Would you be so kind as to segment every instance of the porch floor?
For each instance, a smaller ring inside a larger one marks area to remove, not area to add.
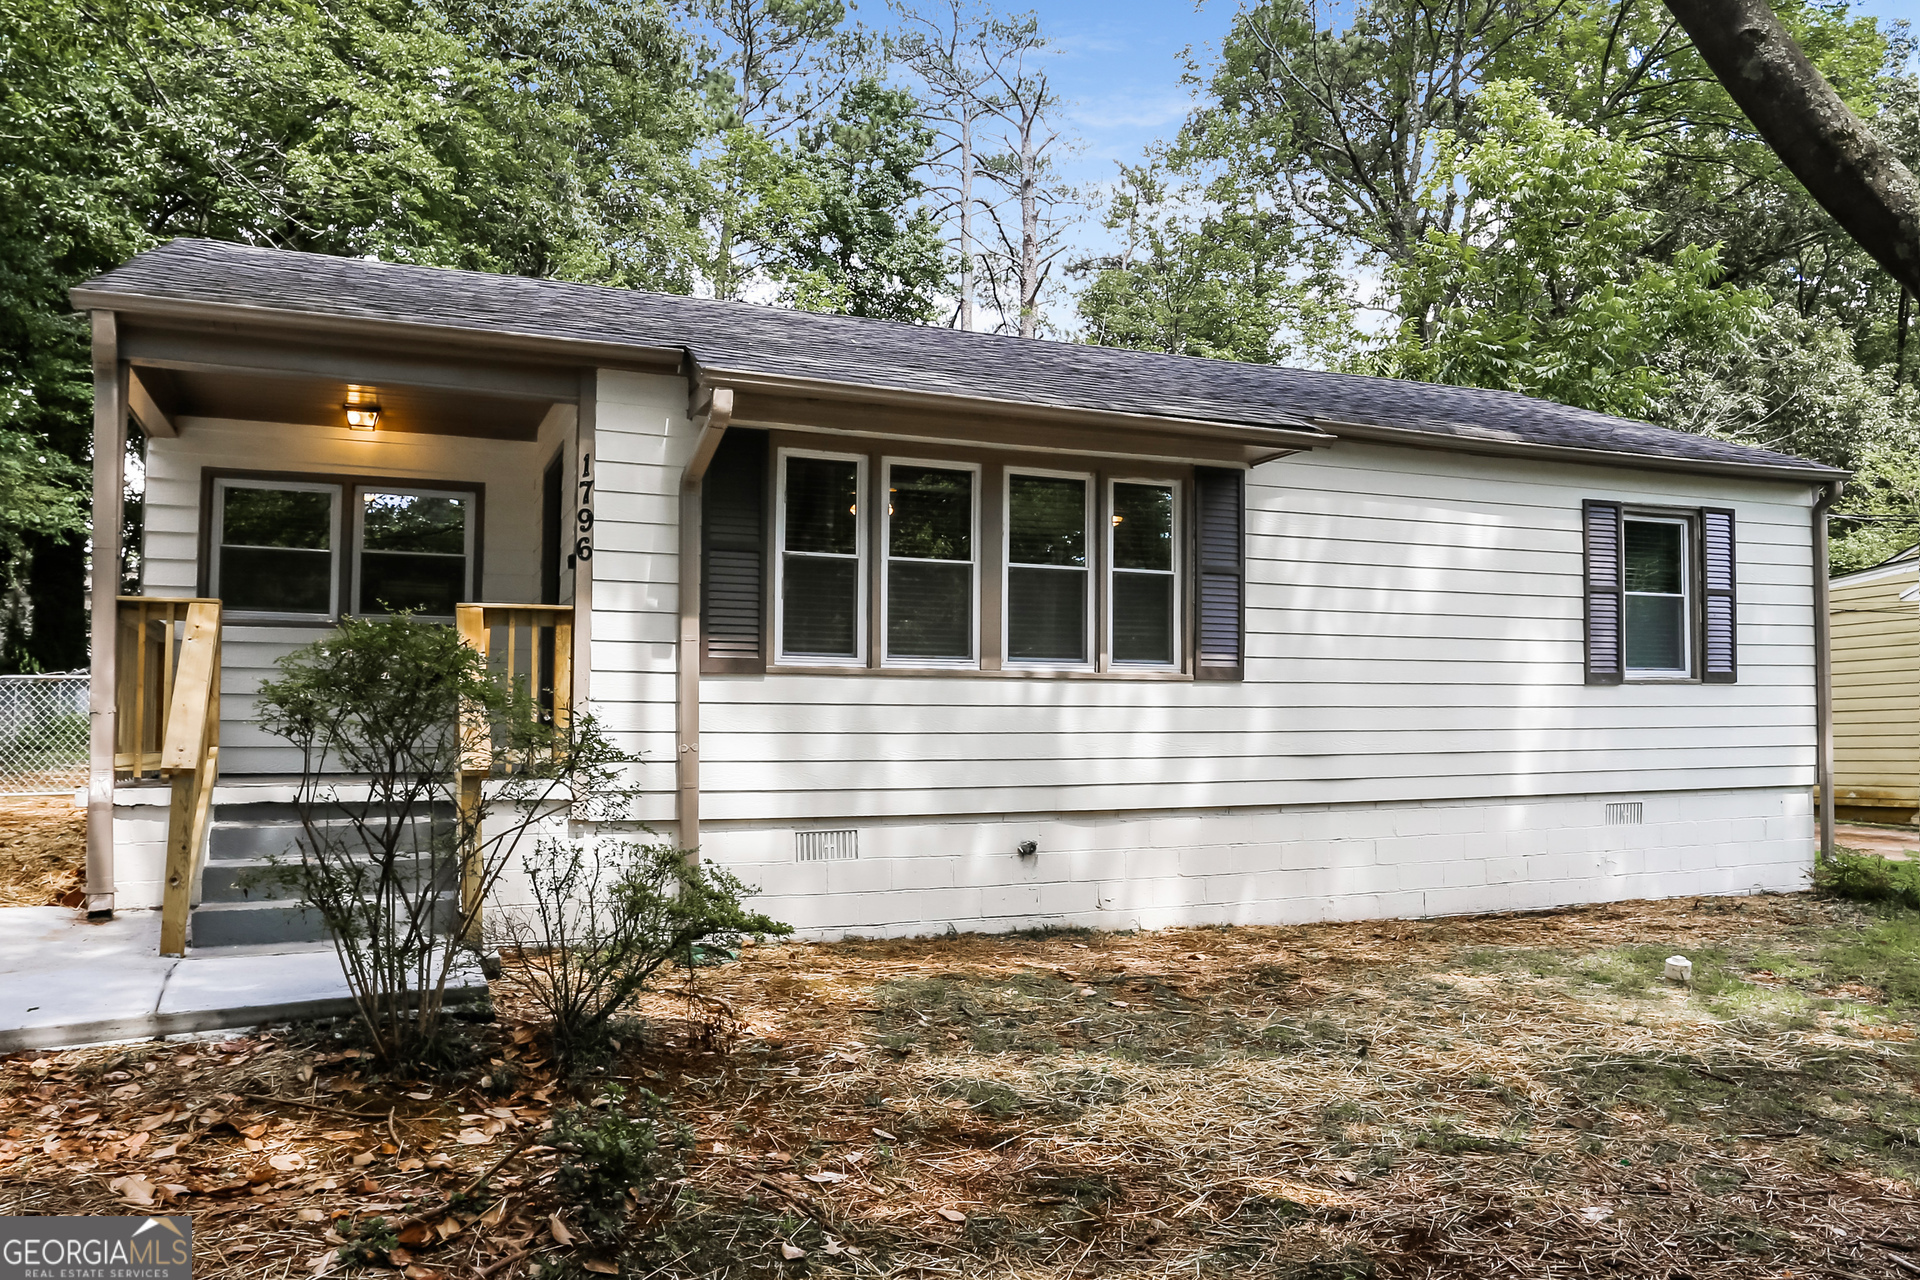
[[[160,912],[127,910],[106,921],[91,922],[77,909],[58,907],[0,908],[0,1052],[71,1046],[252,1026],[274,1021],[345,1015],[353,1006],[331,943],[205,949],[178,958],[159,955]],[[457,973],[449,988],[485,987],[478,969]]]

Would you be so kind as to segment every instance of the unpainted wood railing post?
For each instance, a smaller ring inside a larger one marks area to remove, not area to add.
[[[171,780],[172,791],[163,892],[160,951],[162,955],[184,956],[192,884],[196,875],[200,844],[204,838],[216,760],[221,611],[218,601],[193,601],[185,607],[185,632],[172,681],[159,762],[160,772]]]
[[[461,916],[465,929],[461,942],[478,946],[481,939],[481,919],[484,879],[480,856],[480,830],[484,815],[484,780],[491,769],[490,730],[484,707],[462,707],[456,778],[457,824],[461,880]],[[483,670],[489,657],[490,631],[486,606],[477,604],[456,605],[456,626],[461,642],[478,653]]]

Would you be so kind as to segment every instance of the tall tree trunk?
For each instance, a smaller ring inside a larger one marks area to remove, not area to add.
[[[972,131],[974,106],[968,101],[962,107],[960,124],[959,165],[959,300],[958,327],[963,331],[973,330],[973,245],[972,222],[973,146]]]
[[[1039,259],[1038,158],[1031,138],[1035,121],[1029,120],[1021,133],[1021,176],[1020,181],[1021,255],[1019,283],[1020,335],[1030,339],[1037,334],[1037,307],[1039,288]]]
[[[1764,0],[1665,0],[1667,6],[1688,32],[1710,68],[1774,152],[1848,234],[1903,286],[1920,293],[1920,184],[1894,153],[1853,113],[1797,45]]]

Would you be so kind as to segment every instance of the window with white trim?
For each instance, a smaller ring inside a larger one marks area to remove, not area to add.
[[[976,561],[978,467],[968,464],[941,464],[888,460],[883,463],[886,492],[882,517],[885,564],[881,586],[885,661],[908,665],[959,666],[976,664],[978,578]]]
[[[1176,668],[1179,654],[1179,590],[1175,549],[1178,543],[1176,486],[1167,482],[1115,481],[1110,486],[1109,551],[1109,637],[1111,660],[1116,667]]]
[[[866,462],[864,456],[784,451],[780,452],[776,520],[779,585],[776,610],[776,651],[784,661],[853,665],[866,661],[865,539],[861,535],[860,496],[865,484]]]
[[[1624,519],[1624,665],[1629,678],[1686,678],[1692,674],[1692,579],[1689,523],[1686,519],[1627,514]]]
[[[232,614],[282,620],[330,620],[338,610],[342,486],[334,484],[221,478],[214,481],[209,590]]]
[[[407,611],[426,618],[452,619],[457,603],[473,599],[472,575],[475,495],[469,492],[422,489],[361,489],[356,506],[355,549],[356,611],[361,614]]]
[[[1004,625],[1006,661],[1018,665],[1084,667],[1092,662],[1091,524],[1093,483],[1087,474],[1008,470],[1006,477]]]

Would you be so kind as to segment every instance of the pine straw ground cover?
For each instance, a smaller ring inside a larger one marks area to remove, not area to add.
[[[662,1094],[697,1140],[669,1207],[641,1213],[622,1247],[594,1251],[553,1189],[559,1155],[537,1140],[567,1097],[509,984],[496,984],[500,1021],[473,1028],[485,1054],[460,1081],[384,1081],[322,1028],[290,1028],[241,1038],[24,1055],[0,1064],[0,1213],[135,1212],[154,1204],[195,1216],[199,1276],[296,1277],[319,1273],[465,1277],[625,1275],[1390,1277],[1413,1276],[1901,1277],[1920,1274],[1919,914],[1791,896],[1607,906],[1539,915],[1425,922],[762,946],[696,976],[695,993],[650,996],[614,1063],[575,1088],[608,1107],[607,1084]],[[1691,991],[1664,983],[1660,961],[1679,950],[1696,962]]]

